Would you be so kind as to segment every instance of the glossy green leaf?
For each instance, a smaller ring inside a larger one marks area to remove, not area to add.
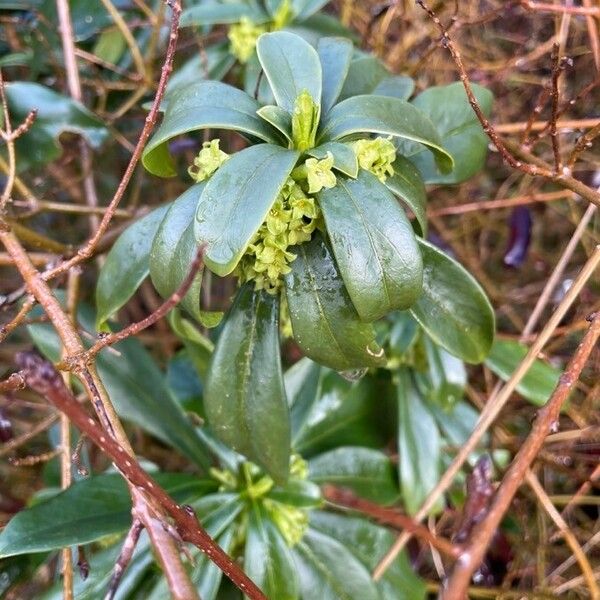
[[[163,298],[167,298],[177,290],[189,274],[191,266],[197,255],[198,247],[194,235],[194,217],[200,197],[205,187],[205,183],[199,183],[191,187],[174,202],[164,216],[151,243],[151,249],[149,259],[149,270],[153,284]],[[179,305],[205,327],[215,327],[219,322],[223,313],[214,314],[200,309],[200,294],[202,282],[202,271],[198,271],[191,286]]]
[[[310,527],[335,539],[341,543],[372,572],[394,543],[395,537],[390,531],[383,527],[374,524],[362,518],[336,514],[322,511],[312,511],[310,518]],[[407,556],[406,552],[401,552],[394,561],[390,564],[377,584],[380,594],[380,600],[423,600],[426,596],[426,590],[424,582],[415,574]]]
[[[448,174],[440,171],[431,157],[422,147],[415,148],[410,158],[416,165],[427,183],[446,184],[455,184],[467,180],[481,170],[484,166],[489,140],[470,105],[461,81],[449,85],[430,87],[415,98],[412,103],[429,116],[439,132],[444,148],[451,154],[455,161],[454,170]],[[485,115],[490,116],[494,96],[489,90],[476,84],[471,85],[476,98]]]
[[[261,466],[278,482],[286,481],[289,470],[290,444],[290,421],[281,368],[279,340],[279,305],[278,298],[262,291],[254,293],[252,284],[248,283],[240,289],[226,321],[216,346],[205,390],[205,408],[208,420],[219,439]]]
[[[417,390],[412,380],[412,375],[405,367],[397,372],[398,380],[397,384],[399,428],[398,433],[398,450],[399,456],[398,469],[404,507],[410,515],[415,514],[420,508],[429,493],[438,482],[440,474],[440,458],[441,446],[437,426],[434,419]]]
[[[274,127],[284,135],[288,142],[292,142],[292,118],[290,113],[281,107],[273,105],[268,105],[261,108],[257,111],[258,115]]]
[[[417,322],[408,311],[400,311],[390,316],[392,321],[389,331],[388,342],[391,355],[397,358],[403,359],[405,355],[415,344],[420,336],[420,328]]]
[[[256,503],[252,503],[249,514],[244,560],[244,569],[246,573],[258,586],[268,598],[275,598],[279,600],[297,600],[299,596],[299,589],[298,580],[290,550],[279,531],[262,506]]]
[[[374,133],[393,136],[418,142],[425,145],[435,156],[436,162],[444,172],[452,170],[453,160],[447,150],[443,148],[441,139],[434,125],[426,114],[407,102],[396,98],[380,96],[363,95],[349,98],[334,106],[324,118],[318,140],[321,142],[341,139],[361,133]]]
[[[474,278],[458,263],[431,244],[419,238],[424,266],[423,293],[411,309],[413,315],[433,340],[452,354],[469,363],[480,363],[489,352],[493,342],[495,331],[495,320],[494,313],[486,294]]]
[[[374,89],[372,93],[377,95],[394,97],[403,100],[408,100],[414,91],[415,84],[412,78],[405,76],[392,76],[382,79]]]
[[[399,155],[393,164],[394,174],[386,179],[385,185],[409,207],[415,216],[418,224],[421,235],[425,236],[427,232],[427,224],[426,205],[427,197],[424,183],[417,169],[409,160],[404,157]]]
[[[260,144],[245,149],[235,154],[212,176],[203,192],[197,209],[195,225],[195,234],[197,242],[205,247],[204,259],[207,266],[218,275],[224,276],[232,272],[245,251],[252,237],[262,224],[299,158],[299,153],[269,144]]]
[[[286,293],[295,341],[307,356],[320,363],[340,371],[349,370],[381,365],[385,359],[383,351],[376,343],[374,331],[371,325],[361,322],[357,312],[351,302],[329,248],[321,236],[316,234],[310,242],[294,247],[292,251],[298,256],[292,263],[292,271],[285,277]]]
[[[436,344],[429,338],[425,336],[424,343],[428,365],[428,371],[427,376],[430,388],[428,396],[431,401],[447,409],[453,406],[462,399],[467,382],[467,375],[465,366],[463,362]]]
[[[194,364],[189,355],[187,349],[182,349],[169,359],[167,364],[166,383],[172,396],[180,403],[187,412],[195,412],[203,415],[202,394],[203,387]]]
[[[334,600],[379,600],[379,593],[367,569],[352,553],[345,545],[330,537],[310,528],[300,543],[293,548],[293,554],[301,589],[301,597],[305,599]]]
[[[96,290],[97,322],[96,326],[99,330],[106,321],[114,315],[132,297],[149,273],[149,258],[152,241],[169,206],[165,205],[154,210],[131,225],[120,235],[108,254],[99,274]]]
[[[109,586],[114,572],[114,568],[122,546],[118,543],[87,555],[89,563],[89,575],[85,580],[81,577],[75,575],[73,583],[74,597],[78,600],[97,600],[104,597]],[[149,569],[155,560],[150,548],[150,543],[147,536],[142,535],[134,551],[132,558],[124,572],[115,595],[115,600],[127,600],[137,592],[140,582],[147,579],[149,575]],[[64,600],[64,590],[62,581],[60,577],[53,586],[44,593],[36,595],[36,600]]]
[[[117,474],[106,474],[92,477],[76,482],[69,488],[50,499],[23,510],[13,517],[0,534],[0,557],[33,552],[39,552],[57,549],[71,545],[88,543],[107,535],[126,531],[131,523],[131,498],[126,484],[122,476]],[[160,485],[179,502],[186,502],[196,496],[204,494],[216,487],[214,482],[200,479],[196,476],[181,474],[159,474],[154,477]]]
[[[168,104],[168,100],[177,89],[187,87],[192,82],[198,81],[202,79],[220,81],[231,68],[236,61],[235,57],[230,54],[228,42],[212,44],[206,47],[202,53],[198,52],[176,69],[169,79],[166,90],[164,103]]]
[[[257,54],[278,105],[290,113],[293,112],[296,99],[302,91],[308,91],[316,105],[320,104],[321,100],[322,70],[318,55],[314,48],[297,35],[284,31],[262,34],[257,43]]]
[[[171,396],[165,382],[165,378],[153,358],[137,339],[131,338],[114,345],[118,355],[105,349],[98,356],[97,363],[98,371],[118,414],[124,419],[132,422],[178,450],[202,468],[208,468],[209,462],[205,444],[180,406]],[[52,326],[46,323],[35,323],[28,326],[28,330],[36,345],[44,355],[54,362],[59,362],[61,355],[61,342]],[[81,305],[79,316],[80,324],[85,331],[93,331],[95,318],[87,306]]]
[[[305,358],[300,361],[287,371],[285,377],[286,390],[290,399],[294,450],[307,457],[343,445],[358,445],[380,447],[386,443],[386,429],[380,426],[375,417],[382,417],[388,420],[388,408],[377,387],[375,378],[364,378],[357,382],[350,382],[337,374]],[[372,402],[373,397],[381,398],[377,403]],[[395,399],[394,406],[390,410],[395,410]]]
[[[144,150],[142,161],[146,169],[152,173],[164,177],[176,176],[177,172],[168,148],[168,142],[173,138],[188,132],[206,129],[221,129],[237,131],[277,145],[280,141],[280,136],[270,125],[256,115],[256,111],[260,108],[258,102],[244,92],[233,87],[216,81],[200,81],[177,89],[169,96],[162,124],[150,140]]]
[[[246,17],[256,24],[268,21],[268,15],[256,6],[242,1],[233,3],[223,3],[209,0],[205,0],[200,3],[189,7],[181,13],[180,27],[213,25],[218,24],[230,24],[239,22],[242,17]]]
[[[454,446],[456,449],[465,444],[473,431],[479,418],[479,413],[471,405],[464,401],[460,401],[449,410],[445,410],[437,406],[433,405],[429,407],[436,420],[440,431],[447,441],[447,445]]]
[[[82,135],[93,148],[99,147],[109,134],[103,122],[81,104],[44,86],[36,83],[18,81],[6,84],[6,95],[11,122],[14,128],[21,124],[31,110],[37,110],[37,115],[34,122],[27,132],[16,140],[15,147],[18,171],[26,170],[36,164],[43,164],[58,159],[63,152],[59,140],[61,134],[67,132]],[[0,115],[4,115],[1,106]]]
[[[521,395],[534,404],[540,406],[545,404],[558,384],[561,372],[540,359],[536,359],[516,388]],[[485,365],[498,376],[507,382],[529,351],[528,347],[516,341],[501,339],[497,339],[492,346],[490,353],[485,361]]]
[[[360,497],[385,505],[393,503],[398,497],[399,492],[393,466],[389,458],[380,451],[361,447],[341,447],[312,458],[309,463],[309,478],[317,484],[330,484],[344,488],[348,488]]]
[[[298,20],[304,20],[313,15],[323,7],[328,4],[329,0],[292,0],[292,4],[296,15]]]
[[[311,14],[308,18],[303,18],[301,22],[298,18],[285,29],[301,36],[315,47],[320,37],[327,36],[333,36],[344,37],[352,40],[356,43],[360,42],[359,38],[355,32],[341,23],[339,19],[332,15],[322,12]]]
[[[389,76],[389,72],[383,64],[377,57],[368,54],[358,53],[350,64],[343,88],[339,96],[339,100],[343,100],[355,96],[373,93],[374,90],[381,81]]]
[[[370,172],[361,170],[356,181],[339,178],[336,187],[322,190],[317,196],[324,218],[337,265],[353,304],[362,320],[372,322],[394,310],[409,308],[421,294],[423,264],[417,243],[411,226],[404,212],[390,191]]]
[[[327,157],[328,152],[332,153],[334,160],[333,168],[355,179],[358,174],[358,160],[356,155],[352,148],[345,144],[337,142],[329,142],[308,150],[306,153],[321,160]]]
[[[72,23],[75,43],[87,40],[103,29],[113,24],[112,18],[102,3],[92,3],[87,0],[70,0],[69,5],[70,18]],[[26,9],[41,13],[41,18],[34,19],[35,27],[45,39],[46,47],[58,48],[60,43],[57,29],[58,17],[56,3],[51,0],[32,0],[27,3]],[[123,15],[126,20],[131,14],[132,5],[126,0],[116,0],[112,3]]]
[[[342,90],[349,69],[353,51],[352,43],[348,40],[344,38],[325,37],[320,39],[317,46],[317,50],[322,67],[323,79],[323,87],[321,103],[323,115],[327,113],[335,104]]]
[[[319,486],[311,481],[295,479],[290,479],[285,486],[272,488],[266,496],[271,499],[286,505],[307,508],[314,508],[319,506],[323,503],[321,492]]]
[[[211,357],[214,350],[214,346],[211,340],[202,334],[192,322],[182,316],[182,314],[176,309],[169,314],[169,324],[177,336],[183,343],[187,350],[191,361],[202,379],[206,377]]]

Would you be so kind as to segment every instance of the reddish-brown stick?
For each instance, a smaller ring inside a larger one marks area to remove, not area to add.
[[[51,402],[56,408],[68,416],[71,422],[103,451],[108,456],[131,485],[143,491],[149,496],[171,517],[182,540],[193,544],[206,554],[250,600],[268,600],[261,591],[243,571],[221,548],[200,525],[193,509],[179,505],[143,470],[135,459],[113,438],[109,436],[96,420],[89,416],[66,387],[61,376],[51,363],[32,352],[21,352],[16,355],[15,360],[27,385]]]

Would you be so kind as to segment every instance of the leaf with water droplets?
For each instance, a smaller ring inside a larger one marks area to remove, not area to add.
[[[291,251],[298,256],[292,264],[292,271],[286,277],[286,293],[295,340],[306,355],[316,361],[339,371],[344,371],[379,366],[385,362],[384,352],[376,343],[374,330],[371,324],[362,322],[351,301],[334,260],[330,249],[321,235],[317,233],[310,242],[294,247]]]
[[[495,319],[492,307],[484,291],[475,279],[457,262],[428,242],[418,238],[424,263],[423,294],[409,310],[433,340],[452,354],[470,363],[480,363],[490,351],[495,332]]]

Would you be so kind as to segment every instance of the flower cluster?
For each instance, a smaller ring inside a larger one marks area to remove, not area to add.
[[[294,246],[309,241],[314,230],[319,226],[321,213],[313,194],[335,187],[337,180],[333,169],[334,157],[330,151],[323,159],[308,158],[294,169],[270,210],[265,221],[254,235],[234,272],[241,282],[254,281],[256,291],[262,289],[274,295],[281,288],[281,277],[291,271],[290,264],[297,256],[288,250]],[[393,166],[396,156],[396,150],[389,138],[378,137],[373,139],[361,139],[350,144],[356,155],[360,167],[373,173],[383,182],[389,176],[394,174]],[[219,148],[219,138],[205,143],[188,172],[196,182],[207,180],[230,156]],[[301,93],[297,105],[306,104],[307,111],[298,111],[298,115],[307,116],[311,122],[313,118],[312,107]]]
[[[240,63],[244,64],[250,59],[254,52],[258,38],[260,35],[268,31],[275,31],[283,28],[292,19],[293,14],[290,0],[284,0],[280,5],[273,17],[272,21],[263,25],[255,24],[252,20],[247,17],[242,17],[239,22],[231,25],[228,32],[228,38],[230,42],[230,52],[238,59]]]
[[[230,42],[230,52],[242,63],[246,63],[254,53],[257,41],[259,36],[268,30],[263,26],[254,24],[248,17],[242,17],[239,23],[231,25],[228,32],[228,38]]]
[[[270,210],[264,223],[254,236],[236,269],[236,273],[242,283],[251,280],[255,281],[255,289],[264,289],[273,294],[281,287],[281,276],[291,271],[289,264],[297,257],[287,248],[310,240],[312,232],[317,228],[320,211],[314,198],[307,195],[300,184],[290,177]]]
[[[357,157],[360,168],[370,171],[383,183],[390,176],[394,175],[394,171],[393,164],[396,158],[396,149],[390,138],[377,137],[373,139],[363,139],[350,143]]]
[[[253,502],[261,502],[270,515],[286,542],[291,547],[300,542],[308,526],[309,517],[307,509],[288,505],[268,497],[269,492],[274,488],[274,481],[253,463],[245,462],[239,472],[235,473],[229,470],[212,468],[210,472],[211,476],[221,484],[219,490],[223,492],[237,492],[243,497]],[[295,454],[291,456],[290,469],[290,480],[306,480],[308,476],[308,465],[299,455]]]
[[[204,142],[201,150],[194,160],[193,165],[188,168],[188,174],[197,182],[202,182],[211,176],[225,161],[229,159],[229,155],[219,149],[220,139],[213,139],[212,141]]]

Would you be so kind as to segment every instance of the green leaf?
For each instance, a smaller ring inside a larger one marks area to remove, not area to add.
[[[315,457],[309,462],[309,476],[312,481],[321,485],[330,484],[350,489],[360,497],[385,505],[391,504],[398,498],[399,492],[393,466],[389,458],[381,452],[372,449],[359,447],[341,447]]]
[[[244,253],[252,237],[262,224],[299,158],[299,153],[269,144],[260,144],[245,149],[235,154],[212,176],[203,192],[197,209],[195,225],[195,234],[197,242],[205,247],[205,263],[213,271],[222,277],[231,273]]]
[[[434,125],[427,115],[407,102],[399,99],[390,97],[362,95],[349,98],[334,106],[324,118],[318,140],[319,142],[337,140],[362,133],[375,133],[385,135],[389,135],[422,143],[434,154],[437,163],[444,172],[452,170],[453,160],[448,151],[443,148],[441,139]]]
[[[329,151],[334,157],[334,163],[333,168],[355,179],[358,174],[358,160],[355,152],[348,145],[337,142],[330,142],[311,149],[307,150],[307,154],[319,159],[323,159],[327,157]]]
[[[436,344],[430,338],[425,337],[424,342],[428,365],[429,399],[434,403],[446,409],[450,408],[462,399],[467,382],[467,373],[463,362]]]
[[[325,600],[379,600],[379,593],[366,567],[341,543],[332,538],[313,529],[309,529],[300,543],[292,549],[300,584],[302,598]]]
[[[430,243],[418,238],[424,263],[423,294],[409,310],[433,340],[452,354],[469,363],[480,363],[489,352],[493,342],[495,331],[495,319],[493,309],[485,293],[476,280],[458,263]]]
[[[288,141],[292,142],[292,118],[290,113],[278,106],[272,105],[264,106],[257,111],[257,114],[283,134]]]
[[[447,441],[448,445],[458,448],[466,443],[474,429],[479,417],[479,413],[470,405],[464,401],[460,401],[449,410],[444,410],[434,405],[430,406],[431,411],[435,418],[440,430]]]
[[[378,423],[376,417],[382,417],[388,408],[395,411],[395,399],[393,408],[383,403],[385,399],[377,403],[372,402],[373,397],[381,398],[381,392],[376,386],[375,378],[364,378],[357,382],[351,382],[341,377],[336,373],[304,358],[287,371],[285,377],[286,390],[290,399],[294,450],[307,457],[343,445],[358,445],[380,447],[386,443],[386,430]],[[390,421],[386,413],[385,419]]]
[[[214,350],[214,346],[211,340],[202,334],[192,322],[184,318],[178,310],[174,310],[168,315],[169,323],[174,332],[183,343],[188,352],[190,359],[193,363],[200,377],[204,380],[207,374],[210,361]]]
[[[30,168],[36,164],[45,164],[61,157],[62,149],[59,140],[61,134],[67,132],[82,135],[93,148],[99,147],[109,134],[102,121],[81,104],[44,86],[34,83],[18,81],[6,84],[6,94],[10,118],[14,129],[18,127],[25,119],[31,110],[37,110],[37,115],[31,127],[15,143],[17,170],[22,171]],[[0,115],[4,115],[1,106]]]
[[[222,3],[209,0],[205,0],[199,4],[191,6],[181,13],[180,27],[213,25],[218,24],[231,24],[239,22],[242,17],[246,17],[256,24],[268,21],[268,16],[265,12],[260,10],[256,5],[248,4],[243,2],[229,3]]]
[[[120,474],[107,474],[92,477],[75,482],[72,486],[50,499],[23,510],[13,517],[0,534],[0,558],[24,553],[48,551],[71,545],[88,543],[96,540],[103,536],[126,531],[131,523],[131,499],[126,483]],[[195,476],[183,474],[157,474],[154,479],[178,502],[185,502],[194,497],[215,489],[215,482],[202,480]]]
[[[284,31],[278,31],[261,35],[257,43],[257,54],[278,105],[290,113],[293,112],[296,99],[302,91],[308,91],[315,104],[319,105],[321,101],[322,72],[318,54],[310,45],[297,35]]]
[[[256,503],[252,503],[249,513],[248,525],[244,558],[244,569],[247,575],[254,581],[267,597],[279,600],[295,600],[299,598],[298,580],[290,550],[287,546],[285,541],[263,507]]]
[[[516,388],[521,395],[535,405],[540,406],[546,403],[558,384],[561,372],[540,359],[536,359]],[[525,357],[528,352],[528,347],[518,342],[510,340],[496,339],[493,344],[490,353],[485,361],[485,365],[498,376],[505,381],[509,379]]]
[[[298,20],[304,20],[313,15],[329,2],[331,0],[292,0],[294,11]]]
[[[336,514],[320,511],[312,511],[310,519],[311,528],[335,539],[342,544],[372,572],[394,543],[395,537],[391,532],[362,518]],[[426,590],[424,582],[415,574],[406,553],[402,551],[386,570],[377,584],[381,600],[423,600],[426,596]]]
[[[445,184],[455,184],[467,180],[481,170],[484,166],[489,140],[470,105],[461,81],[449,85],[430,87],[415,98],[412,103],[430,117],[439,132],[443,146],[454,158],[454,170],[449,173],[441,172],[427,152],[421,147],[415,147],[410,157],[421,173],[426,183]],[[482,86],[471,84],[476,98],[485,115],[489,117],[492,108],[493,94]]]
[[[210,44],[202,53],[198,52],[180,66],[172,74],[167,85],[164,103],[168,105],[168,100],[176,90],[190,85],[190,82],[194,82],[202,79],[209,80],[216,80],[220,81],[236,62],[235,57],[229,53],[229,46],[227,42]]]
[[[314,508],[322,505],[322,496],[319,486],[310,481],[295,479],[290,479],[285,486],[272,488],[266,496],[271,499],[286,505],[307,508]]]
[[[342,90],[349,69],[353,51],[352,43],[348,40],[344,38],[325,37],[320,39],[317,46],[317,50],[322,67],[323,77],[323,87],[321,103],[323,115],[327,113],[335,104]]]
[[[167,298],[177,290],[189,274],[192,263],[197,256],[198,248],[194,235],[194,215],[201,195],[205,187],[205,183],[199,183],[191,187],[174,202],[164,216],[151,243],[149,262],[149,270],[153,284],[163,298]],[[223,313],[211,313],[200,309],[200,294],[202,282],[202,271],[198,271],[190,288],[179,304],[203,326],[212,327],[218,325]]]
[[[424,183],[418,171],[411,161],[402,156],[398,155],[393,165],[394,171],[394,175],[388,177],[384,184],[411,209],[416,218],[421,235],[425,236],[427,232],[427,224],[426,205],[427,197]]]
[[[86,580],[76,575],[73,582],[74,597],[78,600],[97,600],[104,597],[110,584],[121,549],[121,545],[117,543],[88,555],[90,570]],[[141,581],[146,581],[150,573],[149,569],[155,560],[150,548],[149,537],[142,535],[134,551],[133,556],[122,576],[114,600],[123,600],[131,597],[138,592]],[[61,578],[48,590],[42,594],[37,595],[36,600],[64,600],[64,590]]]
[[[240,289],[226,321],[216,346],[205,390],[205,408],[208,420],[219,439],[263,467],[278,482],[286,481],[289,470],[290,444],[290,429],[289,414],[282,375],[279,342],[279,299],[263,291],[254,292],[252,283],[248,283]]]
[[[339,100],[344,100],[350,97],[372,93],[379,83],[391,74],[377,57],[367,54],[359,53],[352,61],[349,67],[342,91],[339,96]]]
[[[209,462],[205,445],[179,404],[172,398],[166,385],[165,379],[154,359],[137,339],[130,338],[114,345],[118,355],[105,349],[98,356],[97,363],[98,371],[118,414],[124,419],[134,423],[150,433],[178,450],[202,468],[208,468]],[[54,362],[59,362],[61,355],[61,342],[51,325],[44,323],[36,323],[28,326],[28,330],[36,345],[44,355]],[[80,324],[85,331],[94,331],[94,314],[83,304],[80,308],[79,318]]]
[[[441,446],[436,422],[424,403],[413,382],[411,374],[405,367],[397,372],[398,381],[397,386],[399,424],[398,437],[398,449],[399,457],[398,468],[404,506],[409,515],[413,515],[418,511],[429,493],[437,483],[439,478]]]
[[[169,140],[185,133],[205,129],[219,129],[232,130],[276,144],[280,143],[280,136],[270,125],[256,115],[260,105],[246,93],[230,86],[216,81],[199,81],[182,88],[178,88],[169,96],[162,124],[147,144],[142,157],[142,161],[146,169],[153,174],[165,177],[175,176],[177,172],[168,148]]]
[[[394,97],[403,100],[408,100],[412,94],[415,86],[414,81],[412,78],[405,76],[390,76],[381,80],[372,92],[375,95]]]
[[[154,210],[127,228],[119,237],[108,254],[99,274],[96,290],[97,319],[96,328],[101,329],[104,323],[116,313],[132,297],[149,273],[149,257],[152,241],[165,214],[169,208],[168,204]]]
[[[411,226],[404,212],[388,189],[371,173],[362,169],[356,180],[338,179],[336,187],[322,190],[317,196],[326,224],[331,244],[337,264],[353,304],[362,320],[372,322],[397,309],[406,309],[414,303],[421,293],[423,264],[417,243]]]
[[[291,264],[292,270],[285,278],[286,292],[294,338],[304,354],[316,361],[339,371],[343,371],[381,365],[385,359],[383,351],[376,343],[373,327],[369,324],[361,322],[359,316],[351,302],[329,248],[318,233],[307,243],[295,247],[291,250],[298,256]]]

